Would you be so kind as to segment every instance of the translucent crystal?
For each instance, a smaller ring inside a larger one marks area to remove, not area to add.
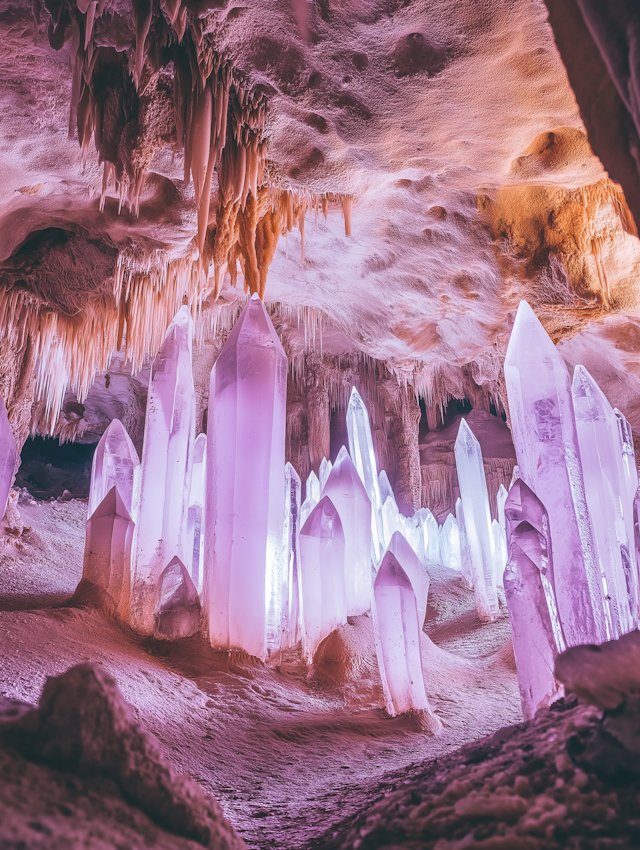
[[[320,465],[319,476],[319,488],[321,494],[331,471],[332,467],[331,461],[326,458],[323,458]]]
[[[466,584],[471,588],[473,587],[473,572],[471,560],[471,552],[469,546],[464,517],[464,510],[462,500],[458,498],[455,504],[455,511],[458,528],[459,537],[461,569],[462,577]]]
[[[94,453],[92,464],[88,511],[89,517],[104,498],[112,487],[116,486],[126,508],[135,523],[139,490],[140,460],[126,430],[119,419],[113,419],[103,434]]]
[[[502,531],[506,533],[505,514],[505,509],[504,507],[509,493],[502,483],[498,490],[496,498],[498,510],[498,522]]]
[[[627,493],[627,485],[623,477],[618,421],[609,402],[586,369],[579,365],[575,368],[572,386],[573,402],[587,504],[591,518],[604,589],[605,610],[609,638],[617,638],[635,628],[637,617],[633,615],[637,610],[637,575],[631,564],[625,519],[622,512],[623,500]]]
[[[504,367],[513,439],[518,461],[519,475],[543,502],[549,514],[554,557],[553,583],[567,643],[572,646],[584,643],[602,643],[606,638],[606,630],[601,579],[586,502],[574,415],[569,376],[564,361],[528,304],[521,301],[507,350]]]
[[[300,531],[301,594],[304,631],[303,648],[306,659],[310,664],[321,641],[340,625],[346,623],[347,617],[345,575],[345,538],[339,513],[328,496],[324,496],[315,507]]]
[[[131,569],[131,552],[134,530],[134,524],[116,486],[113,486],[101,502],[95,509],[86,524],[86,532],[83,571],[83,581],[101,589],[113,602],[117,616],[125,620],[128,614],[130,595]]]
[[[300,602],[300,556],[299,552],[301,481],[293,466],[289,462],[285,466],[285,498],[283,544],[284,571],[282,617],[282,643],[284,647],[295,646],[302,636]]]
[[[147,402],[141,471],[139,508],[134,545],[134,564],[131,613],[133,627],[144,633],[151,633],[157,592],[157,582],[161,573],[174,556],[184,559],[188,503],[190,491],[193,444],[195,437],[195,399],[192,369],[192,350],[193,322],[188,307],[182,306],[168,328],[164,342],[153,362]]]
[[[383,543],[387,548],[394,533],[397,532],[404,534],[404,525],[403,518],[398,508],[393,495],[389,495],[385,500],[382,507],[382,511]]]
[[[14,437],[9,422],[4,400],[0,396],[0,508],[1,512],[0,519],[4,517],[10,489],[13,481],[16,466],[17,456],[17,451]]]
[[[395,497],[386,472],[385,470],[381,470],[379,474],[379,486],[382,506],[386,500],[390,496],[395,502]]]
[[[404,519],[404,536],[409,543],[422,564],[425,565],[426,561],[424,546],[424,537],[422,529],[422,518],[419,511],[416,511],[412,517],[408,517]]]
[[[614,408],[614,414],[617,420],[619,441],[618,445],[620,462],[622,470],[621,477],[624,483],[622,501],[622,511],[625,522],[632,572],[637,575],[640,566],[636,552],[635,542],[634,510],[633,506],[636,492],[638,487],[638,476],[632,430],[628,421],[618,409]],[[639,592],[636,608],[633,613],[637,622],[640,615],[640,594]]]
[[[461,571],[461,563],[459,534],[457,522],[454,516],[450,513],[446,518],[440,530],[441,557],[441,561],[444,566],[456,571]]]
[[[202,433],[196,439],[194,445],[190,496],[187,517],[187,541],[186,550],[189,563],[189,573],[198,593],[202,593],[204,546],[204,513],[206,462],[206,434]]]
[[[432,563],[439,564],[441,559],[439,529],[438,524],[430,509],[422,509],[423,513],[423,518],[422,522],[424,545],[427,564]]]
[[[354,616],[369,611],[371,591],[371,504],[361,479],[345,447],[342,447],[324,487],[323,496],[328,496],[337,510],[341,520],[345,544],[345,573],[347,608],[347,615]]]
[[[511,489],[506,504],[509,556],[504,575],[504,586],[511,624],[511,628],[524,720],[532,719],[539,707],[550,704],[558,689],[554,673],[555,658],[564,645],[548,573],[551,560],[548,515],[541,502],[524,482],[518,481]]]
[[[410,581],[415,594],[420,630],[425,622],[427,608],[428,594],[430,583],[429,575],[405,537],[400,532],[394,532],[387,550],[392,553],[396,558],[407,575]]]
[[[311,471],[306,482],[306,491],[305,489],[306,500],[311,500],[316,504],[319,502],[321,489],[319,479],[315,472]]]
[[[368,414],[363,401],[355,387],[353,386],[347,410],[347,424],[349,444],[349,452],[356,468],[363,482],[372,506],[372,543],[375,561],[379,561],[384,550],[383,541],[382,514],[382,501],[380,491],[377,467]]]
[[[372,612],[373,616],[376,651],[387,711],[392,716],[411,710],[429,710],[423,674],[420,640],[421,631],[415,593],[411,582],[393,552],[387,551],[383,558],[374,583]]]
[[[284,505],[285,427],[287,368],[286,356],[263,303],[254,295],[247,303],[222,349],[211,373],[207,443],[206,506],[203,604],[211,645],[226,649],[239,649],[264,660],[267,653],[267,614],[269,610],[272,623],[280,623],[281,615],[278,590],[283,584],[279,572],[283,570],[282,545]]]
[[[494,569],[496,586],[502,588],[503,586],[503,575],[507,560],[507,552],[506,537],[502,530],[498,521],[493,519],[491,526],[494,550]]]
[[[480,445],[464,418],[460,425],[454,449],[458,479],[464,511],[465,524],[470,551],[477,611],[481,620],[492,621],[498,617],[499,611],[495,575],[493,537],[489,502],[482,456]]]
[[[161,574],[158,583],[158,595],[154,617],[154,635],[162,639],[175,640],[192,636],[198,632],[200,623],[200,605],[197,592],[189,574],[181,560],[176,555]]]

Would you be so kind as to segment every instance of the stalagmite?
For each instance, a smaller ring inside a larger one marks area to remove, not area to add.
[[[392,716],[412,710],[431,713],[425,688],[420,641],[421,630],[415,594],[411,582],[394,554],[388,550],[383,558],[374,583],[372,607],[376,650],[387,712]]]
[[[590,523],[585,520],[588,515],[568,371],[563,360],[527,302],[521,301],[506,353],[504,368],[513,440],[516,451],[520,476],[542,501],[549,513],[554,559],[552,580],[567,643],[572,646],[584,643],[602,643],[606,638],[606,629],[601,578]]]
[[[429,575],[405,537],[399,532],[395,532],[392,537],[387,550],[393,554],[403,569],[410,581],[415,594],[418,614],[419,627],[422,629],[426,616],[430,582]]]
[[[458,498],[455,504],[455,513],[458,527],[460,550],[460,559],[462,576],[466,584],[471,588],[473,587],[473,571],[471,557],[464,516],[464,510],[462,500]]]
[[[197,592],[189,574],[181,560],[176,556],[171,561],[160,576],[158,583],[158,594],[154,617],[154,635],[160,639],[176,640],[188,637],[197,633],[200,625],[200,605]]]
[[[203,579],[202,570],[204,551],[204,515],[205,493],[206,463],[206,434],[202,433],[195,440],[194,444],[190,494],[187,518],[187,536],[186,553],[189,573],[198,593],[202,593],[202,583]]]
[[[347,424],[349,444],[349,452],[356,468],[363,482],[372,506],[372,544],[375,559],[377,563],[381,557],[383,549],[382,507],[376,460],[367,410],[356,388],[353,386],[347,409]]]
[[[86,533],[82,582],[92,585],[107,594],[113,602],[115,614],[124,621],[128,614],[130,594],[131,562],[131,550],[135,526],[116,486],[113,486],[101,502],[95,509],[86,524]]]
[[[506,503],[509,532],[508,544],[509,556],[504,576],[504,586],[511,624],[511,629],[524,720],[531,720],[538,709],[549,704],[559,691],[554,672],[554,663],[559,651],[557,641],[562,639],[558,624],[553,622],[554,610],[549,608],[547,594],[553,594],[548,577],[551,555],[549,548],[548,517],[543,505],[523,482],[517,482],[511,490]],[[542,583],[546,582],[547,593]]]
[[[332,468],[322,492],[322,496],[328,496],[338,512],[342,525],[345,547],[345,581],[347,605],[347,615],[354,616],[366,612],[370,606],[371,582],[371,503],[360,477],[345,447],[342,447]]]
[[[114,419],[106,429],[97,446],[93,457],[88,509],[88,518],[115,485],[126,508],[134,522],[136,521],[140,470],[140,462],[136,451],[126,430],[119,419]]]
[[[17,455],[17,451],[14,437],[9,423],[4,399],[0,396],[0,508],[1,512],[0,519],[4,516],[8,499],[9,493],[13,479],[16,466]]]
[[[459,533],[456,519],[452,514],[448,514],[440,530],[441,560],[442,564],[450,569],[457,571],[461,571],[461,563]]]
[[[619,444],[618,422],[611,406],[599,387],[585,368],[579,364],[575,368],[572,386],[573,404],[587,504],[591,520],[605,591],[605,610],[609,638],[617,638],[635,628],[637,617],[637,575],[632,565],[625,521],[622,511],[627,488],[623,475]]]
[[[340,625],[346,623],[347,611],[345,576],[345,539],[342,524],[337,510],[328,496],[324,496],[311,512],[300,533],[301,593],[304,631],[303,650],[308,663],[312,662],[316,649],[324,638]]]
[[[481,619],[489,622],[495,620],[499,614],[495,577],[493,538],[488,495],[481,449],[466,420],[462,418],[454,448],[458,478],[464,511],[465,524],[470,551],[473,574],[473,583],[478,614]]]
[[[295,646],[301,638],[300,578],[300,548],[301,484],[299,476],[290,462],[285,467],[285,497],[283,545],[284,573],[282,615],[282,647]]]
[[[133,627],[145,634],[151,633],[157,594],[157,582],[162,572],[174,557],[184,558],[188,504],[191,482],[191,472],[195,425],[195,399],[192,368],[192,349],[193,323],[189,309],[182,306],[167,330],[165,340],[153,363],[147,401],[143,450],[141,466],[140,495],[134,550],[132,598],[130,615]]]
[[[331,461],[324,457],[323,458],[320,465],[319,476],[319,483],[320,493],[322,493],[327,480],[329,476],[332,469],[332,465]]]
[[[227,340],[211,373],[207,446],[206,515],[203,603],[211,645],[223,649],[238,649],[263,659],[267,656],[267,612],[279,624],[281,615],[275,595],[282,584],[279,572],[283,569],[282,546],[284,500],[284,468],[287,362],[284,351],[263,303],[256,294],[248,302]]]

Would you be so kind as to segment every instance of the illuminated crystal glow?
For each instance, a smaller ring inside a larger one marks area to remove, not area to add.
[[[4,517],[11,485],[13,481],[17,457],[17,451],[15,442],[8,418],[4,399],[0,396],[0,504],[1,514],[0,518]]]
[[[383,550],[382,503],[376,461],[371,432],[368,413],[363,401],[356,388],[353,386],[347,410],[347,425],[349,445],[349,452],[356,468],[363,482],[372,506],[372,543],[374,555],[376,562],[380,560]]]
[[[614,412],[618,427],[618,448],[622,471],[621,476],[623,483],[621,497],[623,515],[625,523],[631,566],[632,574],[640,580],[638,573],[640,564],[636,549],[635,540],[634,502],[638,486],[638,476],[632,430],[630,425],[625,416],[615,407]],[[640,586],[637,593],[637,603],[632,612],[637,623],[640,617]]]
[[[301,516],[300,521],[302,526],[315,507],[318,503],[320,498],[320,486],[319,479],[313,471],[308,476],[305,487],[305,499],[301,507]]]
[[[319,493],[322,493],[332,468],[332,464],[330,460],[327,460],[327,458],[323,458],[320,465],[319,476]]]
[[[328,496],[338,512],[342,524],[345,546],[345,580],[347,607],[347,615],[354,616],[369,611],[371,591],[371,503],[360,477],[345,447],[341,447],[323,490],[323,496]]]
[[[387,548],[394,533],[399,532],[404,535],[404,525],[403,518],[398,508],[393,495],[389,495],[384,502],[381,510],[383,533],[383,543]]]
[[[426,563],[432,563],[439,564],[441,556],[440,549],[439,529],[437,521],[429,509],[421,509],[421,513],[423,517],[422,522],[423,535]]]
[[[465,419],[462,418],[454,448],[459,485],[464,511],[465,526],[470,550],[473,575],[473,584],[478,615],[483,621],[494,621],[499,615],[494,558],[493,536],[488,495],[481,448]]]
[[[123,502],[131,517],[135,522],[137,507],[133,498],[138,499],[140,463],[136,450],[120,420],[113,419],[100,439],[93,456],[88,511],[89,517],[111,489],[115,485]]]
[[[301,592],[304,635],[303,640],[303,651],[308,663],[312,662],[315,652],[321,641],[340,625],[347,622],[347,607],[345,577],[345,538],[339,513],[328,496],[324,496],[312,511],[300,533]]]
[[[421,631],[415,593],[410,579],[393,552],[387,551],[383,558],[373,586],[373,604],[372,608],[376,650],[387,712],[392,716],[411,710],[429,710],[423,674],[420,640]]]
[[[137,630],[148,634],[152,631],[159,576],[174,557],[184,558],[188,505],[191,483],[191,469],[195,427],[195,399],[192,369],[192,351],[193,323],[189,309],[182,306],[168,328],[165,339],[153,363],[147,401],[140,485],[140,496],[135,538],[131,613],[132,623]]]
[[[554,666],[556,655],[566,647],[558,619],[554,595],[549,576],[552,559],[550,545],[548,514],[541,502],[524,482],[517,481],[508,495],[505,507],[508,535],[509,556],[504,575],[504,586],[511,624],[511,629],[524,720],[531,719],[539,708],[550,703],[559,690],[554,673]]]
[[[518,462],[519,475],[541,500],[549,514],[554,561],[552,578],[560,616],[568,646],[586,643],[602,643],[606,638],[606,629],[601,578],[586,501],[569,376],[564,361],[527,302],[521,300],[506,354],[504,368],[509,405],[512,434]]]
[[[299,546],[301,501],[301,481],[293,466],[289,462],[285,466],[285,499],[283,541],[284,577],[283,586],[282,623],[282,647],[295,646],[302,636],[301,625],[300,594],[300,553]]]
[[[575,368],[572,386],[573,404],[584,479],[586,498],[593,527],[597,554],[604,583],[605,611],[609,638],[616,638],[634,629],[637,621],[637,573],[632,564],[626,524],[622,509],[628,488],[623,473],[618,421],[609,402],[586,369],[579,365]]]
[[[198,592],[202,592],[203,575],[202,569],[204,554],[204,513],[206,462],[206,434],[199,434],[194,443],[190,496],[187,517],[187,542],[186,549],[190,576]]]
[[[395,502],[395,497],[386,472],[385,470],[381,470],[378,477],[379,481],[379,487],[382,506],[388,497],[391,497]]]
[[[458,528],[460,552],[460,560],[462,577],[467,585],[471,588],[473,587],[473,570],[471,560],[471,555],[466,530],[462,500],[458,498],[455,504],[455,511]]]
[[[445,521],[440,529],[441,561],[444,566],[456,571],[461,571],[460,541],[457,522],[455,518],[452,514],[448,514]]]
[[[419,511],[416,511],[412,517],[404,518],[404,536],[419,559],[421,564],[424,566],[426,562],[424,547],[424,537],[422,529],[422,518]]]
[[[422,629],[426,616],[430,580],[427,572],[409,543],[400,532],[394,532],[387,550],[393,554],[403,569],[410,581],[415,594],[420,629]]]
[[[95,509],[86,524],[85,548],[82,580],[98,588],[109,596],[113,603],[116,615],[123,620],[127,619],[129,608],[131,573],[131,550],[135,526],[117,487],[113,486],[102,501]]]
[[[196,589],[184,565],[178,557],[174,557],[162,573],[158,582],[158,595],[154,617],[154,635],[160,639],[175,640],[188,637],[197,633],[200,625],[200,605]]]
[[[265,307],[256,295],[251,297],[237,321],[212,370],[210,384],[207,447],[205,552],[204,567],[203,604],[210,642],[214,647],[243,650],[263,660],[267,654],[267,611],[273,623],[281,621],[280,594],[283,567],[282,542],[285,488],[284,484],[287,359]]]
[[[507,560],[507,553],[506,538],[502,530],[498,521],[494,519],[491,524],[492,536],[494,551],[494,569],[496,586],[502,588],[503,586],[503,575]]]

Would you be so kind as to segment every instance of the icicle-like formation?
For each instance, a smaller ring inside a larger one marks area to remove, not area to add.
[[[465,525],[470,549],[476,605],[480,619],[490,622],[498,617],[499,611],[495,577],[493,539],[489,504],[481,448],[465,419],[462,418],[454,449],[461,497],[464,508]]]
[[[287,359],[279,339],[262,302],[254,295],[248,302],[218,357],[211,374],[207,448],[206,517],[203,606],[207,620],[209,641],[216,648],[242,650],[263,660],[274,646],[267,646],[267,633],[279,636],[281,610],[277,595],[282,585],[282,543],[284,503],[285,430]]]
[[[301,587],[302,608],[304,629],[303,648],[307,662],[311,663],[317,648],[323,639],[339,626],[347,622],[347,609],[345,579],[345,541],[342,523],[337,510],[328,496],[324,496],[311,513],[300,533]]]
[[[9,423],[4,399],[0,395],[0,520],[4,517],[10,489],[13,481],[14,473],[16,467],[17,451],[14,437]]]
[[[353,616],[365,613],[370,608],[371,580],[371,503],[360,477],[345,447],[342,447],[321,494],[330,498],[340,517],[344,536],[345,550],[345,581],[347,608],[347,615]]]
[[[562,358],[527,302],[521,301],[509,342],[504,365],[513,440],[516,451],[520,476],[542,501],[549,513],[554,559],[553,583],[566,639],[569,646],[585,643],[601,643],[607,638],[601,578],[594,545],[591,523],[586,521],[588,515],[568,371]]]
[[[418,614],[418,619],[420,630],[423,626],[426,618],[428,595],[430,583],[429,575],[405,537],[401,533],[396,531],[391,538],[387,551],[392,553],[398,561],[409,579],[415,594]]]
[[[376,650],[387,712],[392,716],[411,710],[430,711],[424,680],[420,641],[421,631],[415,593],[410,580],[396,557],[391,551],[387,551],[382,560],[373,586],[373,615]]]
[[[192,348],[193,322],[187,306],[180,308],[168,330],[165,341],[153,363],[148,394],[141,468],[140,497],[134,552],[131,618],[133,627],[145,634],[151,634],[157,594],[157,583],[161,573],[175,556],[184,561],[184,554],[195,428],[195,397],[192,370]]]
[[[372,543],[374,556],[376,563],[380,560],[383,550],[382,504],[379,486],[377,467],[370,426],[368,413],[363,401],[355,387],[353,386],[347,410],[347,424],[350,454],[356,468],[363,482],[372,506]]]
[[[88,518],[105,497],[115,485],[121,498],[134,523],[137,518],[137,502],[139,491],[140,460],[127,432],[119,419],[113,419],[102,436],[94,453],[92,464],[88,511]]]
[[[551,559],[548,516],[542,503],[523,482],[517,482],[510,491],[506,504],[509,556],[504,576],[505,593],[509,612],[524,720],[531,720],[538,709],[549,704],[557,694],[558,688],[554,673],[555,658],[565,647],[555,608],[555,601],[549,578]]]
[[[448,514],[440,530],[441,560],[443,565],[453,570],[460,572],[461,566],[460,543],[458,525],[456,519],[452,514]]]
[[[302,637],[302,631],[300,597],[301,578],[300,571],[300,548],[301,481],[293,466],[288,462],[285,466],[285,500],[283,542],[283,558],[285,578],[283,585],[284,597],[282,607],[282,648],[295,646]]]
[[[332,465],[331,461],[324,457],[320,464],[319,477],[319,481],[320,493],[322,493],[332,469]]]
[[[129,609],[131,565],[131,550],[134,531],[134,524],[116,486],[113,486],[93,512],[86,524],[86,533],[82,582],[97,588],[108,596],[113,604],[115,613],[122,621],[127,619]]]
[[[460,551],[460,564],[462,577],[468,587],[473,588],[473,571],[471,557],[471,551],[469,545],[464,516],[464,510],[462,500],[458,498],[455,505],[455,512],[458,528]]]
[[[623,474],[618,422],[611,406],[595,381],[582,365],[575,368],[572,386],[573,403],[587,504],[594,532],[597,553],[603,578],[603,593],[609,638],[617,638],[635,628],[637,620],[638,598],[638,577],[632,559],[623,510],[627,487]]]
[[[202,592],[203,583],[204,527],[205,484],[206,470],[206,434],[199,434],[194,443],[193,459],[189,505],[187,515],[187,541],[185,549],[191,579],[198,593]]]
[[[181,560],[176,556],[170,562],[161,574],[158,580],[158,589],[156,606],[154,614],[154,636],[161,639],[176,640],[188,637],[197,633],[200,625],[200,605],[197,592],[187,570]]]

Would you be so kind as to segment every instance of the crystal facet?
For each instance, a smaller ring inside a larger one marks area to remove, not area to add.
[[[126,430],[119,419],[113,419],[103,434],[94,453],[92,464],[88,511],[88,518],[105,497],[112,487],[116,486],[121,498],[131,517],[135,523],[137,510],[136,504],[139,488],[140,461],[137,453]]]
[[[356,468],[363,482],[372,506],[372,544],[375,559],[378,563],[383,551],[382,503],[375,455],[368,414],[363,401],[356,388],[353,386],[347,410],[347,425],[349,444],[349,452]]]
[[[281,614],[276,596],[283,583],[278,574],[283,569],[282,544],[284,501],[285,430],[287,359],[265,307],[256,295],[247,302],[211,371],[207,448],[207,481],[203,606],[208,625],[209,640],[214,647],[243,650],[251,655],[264,659],[267,653],[267,610],[279,622]]]
[[[409,578],[415,594],[418,613],[419,627],[422,629],[426,616],[430,580],[427,572],[409,543],[401,533],[394,532],[387,550],[394,555]]]
[[[154,635],[162,639],[175,640],[188,637],[197,633],[200,623],[200,605],[197,592],[189,574],[181,560],[176,555],[161,574],[158,583],[158,595],[154,619]]]
[[[293,466],[289,462],[285,466],[285,498],[283,546],[284,572],[282,618],[282,643],[284,647],[295,646],[302,636],[301,627],[300,594],[300,556],[299,547],[301,499],[301,481]]]
[[[323,458],[320,465],[319,476],[319,486],[320,494],[322,494],[323,490],[332,468],[332,462],[326,458]]]
[[[439,529],[437,521],[429,509],[420,509],[423,516],[422,525],[426,563],[430,563],[439,564],[441,556],[440,549]]]
[[[471,554],[466,529],[462,500],[458,498],[455,504],[455,511],[458,527],[460,551],[461,571],[463,580],[471,589],[473,586],[473,570],[471,560]]]
[[[441,561],[444,566],[456,571],[461,571],[460,543],[458,526],[455,517],[450,513],[446,518],[440,530],[441,557]]]
[[[206,457],[206,435],[202,433],[196,439],[194,445],[190,495],[187,519],[187,542],[186,549],[189,566],[189,572],[194,585],[201,594],[203,578],[202,571],[204,552],[204,513],[205,491]]]

